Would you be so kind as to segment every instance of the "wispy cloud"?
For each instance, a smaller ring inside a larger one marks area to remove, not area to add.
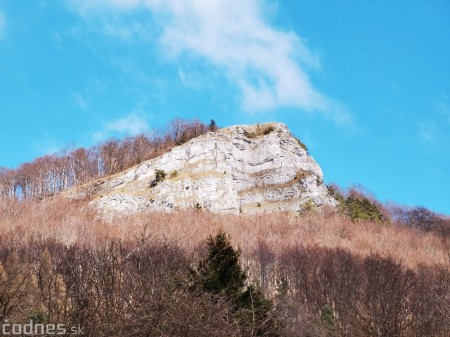
[[[447,94],[445,93],[441,93],[440,97],[438,99],[434,99],[432,103],[435,110],[446,123],[450,123],[450,100]]]
[[[100,141],[105,140],[106,138],[118,135],[135,135],[149,130],[148,120],[141,114],[133,112],[125,116],[108,122],[104,124],[101,130],[93,134],[93,140],[97,142]]]
[[[118,22],[114,23],[108,22],[103,23],[103,30],[106,34],[124,41],[132,41],[138,38],[147,37],[148,33],[144,25],[136,22],[126,25]]]
[[[104,13],[110,10],[127,10],[142,6],[148,2],[150,3],[154,1],[150,0],[148,1],[144,0],[69,0],[68,4],[71,8],[75,10],[81,15],[85,17],[91,16],[92,14],[96,15]]]
[[[267,19],[268,14],[266,8],[274,8],[268,0],[244,0],[238,1],[216,0],[72,0],[72,5],[83,16],[99,13],[100,8],[119,11],[146,9],[151,11],[161,31],[159,42],[164,54],[168,59],[175,60],[185,56],[205,62],[221,71],[229,81],[237,87],[241,95],[241,105],[244,110],[251,112],[270,110],[286,107],[300,108],[309,111],[319,111],[340,123],[348,123],[352,118],[344,106],[327,97],[314,87],[307,73],[320,69],[319,57],[310,49],[302,38],[292,31],[280,30],[269,23]]]
[[[416,122],[417,126],[417,134],[423,145],[430,147],[442,149],[443,147],[447,153],[448,151],[448,146],[450,139],[450,102],[447,95],[444,91],[436,98],[431,101],[431,106],[434,111],[422,119]]]
[[[429,124],[421,125],[418,131],[418,135],[421,140],[428,145],[436,143],[437,141],[438,134],[436,125],[433,123],[427,123]]]
[[[43,131],[42,137],[38,140],[34,142],[33,147],[34,155],[37,156],[51,155],[59,152],[64,149],[65,145],[63,141],[54,136],[50,135],[47,131]]]
[[[86,111],[89,109],[89,105],[86,99],[82,94],[78,92],[74,92],[72,95],[73,99],[75,102],[78,108],[79,108],[84,111]]]
[[[5,38],[5,34],[6,20],[5,16],[1,10],[0,12],[0,40],[4,39]]]
[[[178,69],[178,76],[181,83],[186,87],[193,89],[200,89],[207,85],[207,82],[204,77],[199,72],[195,71],[186,71],[182,69]]]

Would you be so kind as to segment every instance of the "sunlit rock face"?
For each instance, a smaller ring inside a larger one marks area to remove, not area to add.
[[[268,123],[260,125],[236,125],[205,134],[190,141],[153,160],[146,161],[121,173],[98,182],[96,187],[95,196],[91,204],[105,211],[136,212],[151,210],[171,211],[182,208],[191,208],[219,213],[239,214],[278,211],[300,211],[309,207],[335,206],[335,202],[323,182],[321,168],[307,152],[302,143],[292,136],[286,125],[281,123]]]

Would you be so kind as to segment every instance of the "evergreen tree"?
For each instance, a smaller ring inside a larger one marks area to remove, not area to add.
[[[345,200],[345,204],[347,211],[347,213],[351,220],[356,221],[354,220],[358,220],[375,221],[381,223],[385,220],[383,216],[376,206],[372,203],[366,198],[360,199],[350,196]]]
[[[232,303],[232,313],[235,319],[241,327],[244,335],[255,336],[278,336],[279,326],[277,321],[271,317],[272,302],[264,297],[260,290],[252,284],[246,286],[247,275],[239,264],[240,251],[233,248],[229,240],[229,236],[220,231],[214,238],[210,237],[207,242],[208,250],[208,257],[199,263],[198,268],[192,271],[194,276],[195,284],[205,291],[215,296],[225,297]]]
[[[214,119],[211,119],[210,123],[208,128],[209,128],[210,131],[216,131],[218,128]]]
[[[205,291],[215,294],[236,298],[239,294],[244,285],[247,275],[241,268],[238,263],[240,253],[238,250],[234,250],[230,243],[227,235],[223,233],[218,233],[215,238],[211,237],[207,240],[208,252],[208,257],[199,264],[198,272],[199,280]]]

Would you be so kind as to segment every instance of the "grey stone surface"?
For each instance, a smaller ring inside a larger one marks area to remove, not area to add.
[[[206,209],[212,212],[233,214],[278,211],[298,211],[310,206],[336,205],[334,199],[329,195],[326,187],[323,183],[323,175],[320,167],[290,132],[286,125],[281,123],[269,123],[260,125],[240,125],[228,127],[197,137],[159,157],[142,163],[110,178],[99,184],[91,204],[105,211],[138,212],[149,209],[165,211],[169,211],[179,208],[191,208]],[[154,184],[156,170],[163,170],[166,174],[165,180]],[[265,135],[264,130],[270,131],[269,127],[274,129]]]

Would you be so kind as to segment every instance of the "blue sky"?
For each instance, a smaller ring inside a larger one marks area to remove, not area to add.
[[[213,118],[221,126],[277,120],[284,122],[306,143],[323,170],[326,182],[334,182],[342,186],[361,183],[383,201],[393,200],[406,205],[422,205],[450,215],[450,7],[447,0],[356,1],[186,0],[42,0],[29,1],[0,0],[0,166],[15,167],[38,156],[73,146],[89,146],[110,137],[119,137],[161,127],[174,117],[199,118],[206,122]]]

